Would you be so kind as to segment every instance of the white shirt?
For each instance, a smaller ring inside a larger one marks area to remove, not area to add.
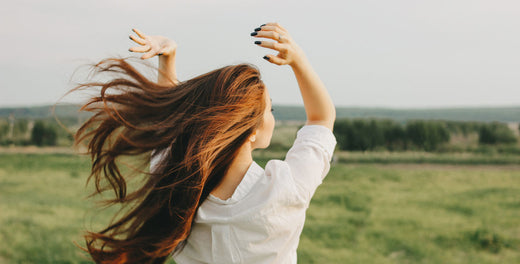
[[[263,170],[254,160],[245,175],[231,197],[226,200],[222,200],[210,194],[198,209],[191,232],[184,249],[173,257],[177,264],[212,263],[218,264],[243,263],[253,264],[274,263],[297,263],[297,256],[296,252],[305,219],[305,212],[309,205],[312,196],[330,169],[330,162],[337,141],[330,129],[320,125],[308,125],[301,128],[297,133],[297,137],[293,145],[287,154],[285,160],[270,160]]]

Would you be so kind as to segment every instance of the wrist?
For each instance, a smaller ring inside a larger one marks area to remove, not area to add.
[[[294,71],[299,70],[301,70],[306,67],[310,64],[307,58],[303,55],[301,56],[300,56],[294,60],[289,64]]]
[[[309,63],[305,53],[300,47],[296,46],[294,52],[295,50],[294,54],[296,55],[292,61],[292,62],[288,64],[294,69],[296,68],[300,68]]]
[[[169,57],[173,57],[176,55],[177,47],[176,43],[170,40],[166,40],[160,45],[163,52],[162,51],[161,56]]]
[[[166,59],[166,57],[171,58],[175,57],[176,53],[176,52],[175,48],[173,51],[167,51],[157,54],[161,57],[165,57]]]

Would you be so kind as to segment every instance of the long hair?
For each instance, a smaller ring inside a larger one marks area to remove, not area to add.
[[[124,59],[110,57],[93,66],[97,74],[104,72],[118,75],[107,82],[92,82],[78,85],[74,90],[100,88],[99,92],[84,105],[80,110],[93,112],[92,117],[85,122],[75,134],[75,144],[87,142],[87,152],[92,158],[91,173],[87,182],[94,181],[96,189],[93,196],[110,190],[115,194],[115,198],[104,201],[110,205],[120,204],[127,208],[120,217],[114,218],[107,227],[98,232],[87,231],[85,235],[86,249],[96,263],[164,263],[169,255],[181,250],[190,232],[197,209],[224,176],[239,149],[262,123],[265,106],[265,87],[256,68],[247,64],[242,64],[224,67],[177,84],[161,85],[146,78]],[[144,178],[141,184],[128,192],[127,187],[130,174],[121,169],[121,157],[144,157],[144,163],[132,170]],[[147,172],[150,156],[158,159],[159,163]]]

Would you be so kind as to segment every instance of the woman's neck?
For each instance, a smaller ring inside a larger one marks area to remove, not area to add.
[[[251,144],[247,141],[239,150],[239,152],[235,158],[232,162],[227,172],[224,176],[221,181],[213,190],[211,194],[216,197],[223,200],[229,199],[233,194],[235,190],[242,180],[252,163],[253,162]]]

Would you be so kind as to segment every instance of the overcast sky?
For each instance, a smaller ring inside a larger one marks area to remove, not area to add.
[[[98,61],[109,56],[138,56],[127,51],[133,44],[128,38],[133,26],[150,35],[161,34],[175,40],[179,44],[177,60],[178,78],[184,80],[225,65],[245,62],[258,65],[275,104],[303,105],[295,78],[288,66],[277,66],[264,61],[261,57],[272,52],[254,45],[250,32],[262,23],[273,21],[281,23],[305,51],[314,67],[326,85],[337,106],[409,107],[520,106],[520,0],[430,0],[426,1],[408,0],[311,1],[195,0],[176,1],[90,0],[18,0],[3,2],[0,13],[0,107],[55,103],[65,92],[73,87],[72,73],[81,65]],[[63,101],[79,100],[74,96],[68,96]],[[157,58],[152,58],[150,62],[157,63]]]

